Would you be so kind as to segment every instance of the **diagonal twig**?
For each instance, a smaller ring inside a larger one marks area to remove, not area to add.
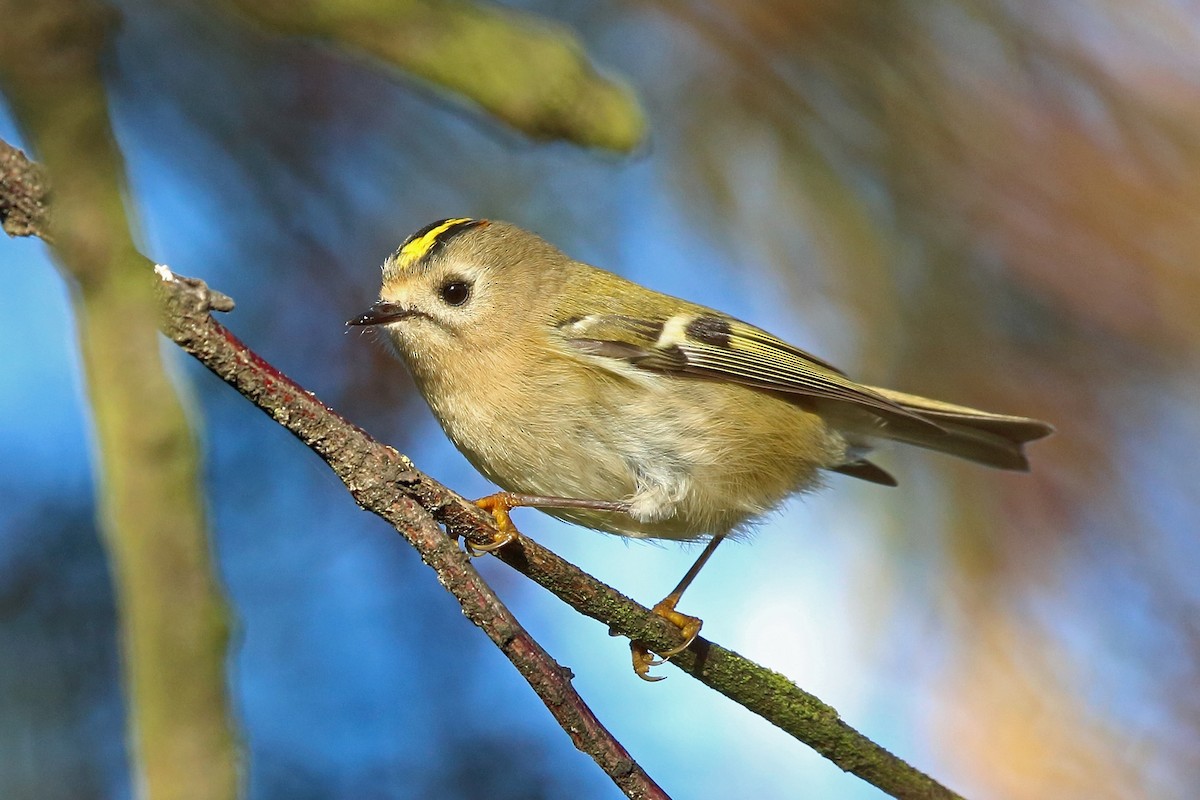
[[[483,630],[524,677],[578,748],[592,757],[630,798],[667,798],[666,793],[642,770],[616,738],[603,726],[571,684],[571,671],[558,665],[514,617],[470,563],[469,558],[436,522],[435,518],[468,520],[474,538],[491,539],[489,516],[418,471],[407,457],[380,443],[267,363],[210,315],[210,309],[231,311],[232,301],[197,280],[179,277],[158,266],[164,303],[163,330],[170,338],[300,439],[329,465],[361,507],[385,519],[414,547],[445,588],[460,602],[464,615]],[[442,490],[419,493],[436,500],[418,504],[413,487]]]

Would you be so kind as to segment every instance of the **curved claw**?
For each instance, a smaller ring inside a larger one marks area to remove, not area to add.
[[[654,658],[644,643],[636,641],[630,643],[634,671],[638,677],[651,682],[661,680],[666,676],[651,676],[647,673],[651,667],[660,666],[692,645],[700,632],[703,622],[698,618],[683,614],[675,610],[675,606],[679,599],[678,594],[673,593],[654,606],[652,611],[678,627],[684,638],[683,643],[672,648],[658,653],[659,658]]]
[[[476,544],[464,539],[464,548],[470,557],[478,557],[494,551],[512,542],[518,538],[519,532],[511,520],[509,512],[513,506],[508,497],[505,493],[499,493],[475,500],[475,505],[492,514],[497,530],[497,535],[489,542],[485,544]]]
[[[666,663],[661,659],[654,658],[644,644],[632,640],[630,644],[634,672],[641,679],[648,682],[655,682],[663,680],[667,676],[650,676],[649,668]]]
[[[468,540],[464,539],[463,545],[468,555],[474,558],[483,556],[496,550],[510,543],[516,539],[518,534],[515,530],[508,532],[501,532],[491,541],[486,544],[475,544]]]

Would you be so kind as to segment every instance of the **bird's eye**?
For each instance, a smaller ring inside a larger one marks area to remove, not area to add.
[[[471,291],[471,284],[462,280],[449,280],[441,286],[439,293],[440,297],[447,304],[453,306],[461,306],[469,299]]]

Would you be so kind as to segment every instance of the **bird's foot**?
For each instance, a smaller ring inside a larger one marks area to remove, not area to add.
[[[470,556],[477,557],[490,553],[516,540],[521,535],[511,520],[510,513],[511,509],[519,505],[509,493],[501,492],[475,500],[475,505],[492,514],[497,531],[490,542],[479,544],[464,539],[464,548]]]
[[[701,619],[680,613],[675,608],[680,598],[680,593],[672,593],[653,607],[652,611],[678,627],[684,639],[682,643],[670,649],[659,652],[656,658],[645,644],[639,641],[631,641],[630,645],[634,672],[640,678],[649,682],[662,680],[665,676],[651,676],[649,672],[650,668],[661,665],[688,648],[697,637],[703,624]]]

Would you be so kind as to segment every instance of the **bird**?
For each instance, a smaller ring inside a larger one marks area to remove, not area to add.
[[[631,642],[634,672],[648,681],[650,669],[689,647],[703,621],[676,610],[679,599],[723,540],[744,532],[792,495],[821,488],[826,473],[838,473],[883,486],[896,486],[893,476],[868,458],[874,445],[890,439],[1003,470],[1029,470],[1024,445],[1053,433],[1053,426],[1037,419],[994,413],[857,382],[833,365],[754,325],[717,310],[647,288],[609,271],[575,260],[539,236],[508,222],[461,217],[438,220],[411,234],[384,262],[378,300],[346,325],[373,328],[407,368],[449,440],[501,491],[475,501],[494,516],[498,533],[492,544],[468,549],[475,555],[505,546],[519,535],[508,512],[525,505],[586,528],[627,537],[708,542],[679,584],[652,609],[681,629],[684,644],[653,656],[643,643]]]

